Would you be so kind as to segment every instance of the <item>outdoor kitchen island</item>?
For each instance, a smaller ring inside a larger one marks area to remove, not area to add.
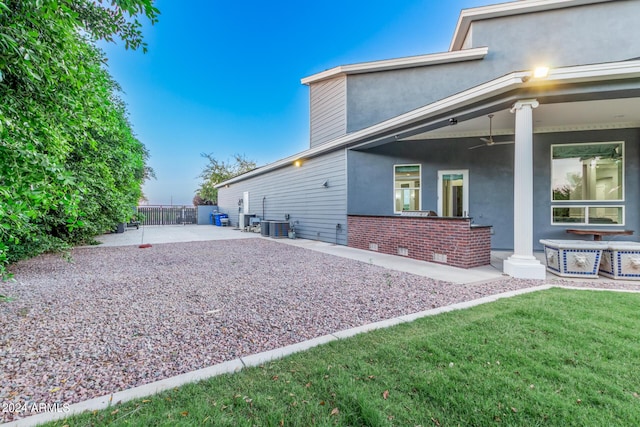
[[[490,264],[491,250],[491,225],[474,225],[471,217],[447,217],[429,216],[430,211],[410,211],[400,215],[386,216],[348,215],[348,246],[387,254],[396,255],[463,268],[471,268]]]

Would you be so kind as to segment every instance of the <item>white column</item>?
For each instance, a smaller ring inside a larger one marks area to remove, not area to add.
[[[510,112],[515,113],[515,144],[514,167],[514,254],[504,261],[503,272],[515,278],[536,279],[545,279],[546,275],[545,268],[533,255],[533,121],[533,109],[539,106],[538,100],[533,99],[516,101]]]

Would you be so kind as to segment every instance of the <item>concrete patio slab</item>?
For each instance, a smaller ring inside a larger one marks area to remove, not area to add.
[[[223,227],[208,225],[167,225],[165,226],[142,226],[138,229],[133,228],[129,228],[123,233],[114,233],[106,234],[96,237],[96,240],[100,242],[100,246],[124,246],[146,244],[155,244],[199,241],[256,238],[261,236],[255,233],[246,233],[230,227]]]

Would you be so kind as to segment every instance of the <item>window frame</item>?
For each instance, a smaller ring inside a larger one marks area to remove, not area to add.
[[[625,205],[606,205],[592,204],[588,205],[582,204],[571,205],[565,204],[567,205],[552,205],[550,208],[551,225],[556,226],[561,226],[565,227],[570,226],[586,226],[609,227],[617,227],[624,226],[626,221],[625,212]],[[614,223],[610,224],[604,223],[593,223],[589,222],[589,208],[616,208],[621,209],[621,216],[622,220],[621,223]],[[586,220],[583,222],[555,222],[553,211],[556,208],[584,208],[586,212],[584,216]]]
[[[625,157],[626,153],[625,146],[625,141],[621,140],[615,141],[576,142],[565,144],[551,144],[549,153],[550,155],[550,178],[549,194],[551,206],[550,207],[550,222],[552,226],[587,226],[610,227],[617,227],[624,226],[626,222],[626,164]],[[553,195],[553,187],[554,171],[553,164],[554,158],[553,154],[554,147],[568,146],[593,145],[604,145],[606,144],[620,144],[621,148],[621,180],[622,192],[620,199],[610,200],[554,200]],[[593,223],[589,223],[589,208],[616,208],[621,209],[621,224]],[[585,208],[584,214],[585,222],[555,222],[553,213],[555,208]]]
[[[625,155],[625,141],[602,141],[600,142],[579,142],[563,144],[551,144],[550,149],[550,191],[549,195],[551,203],[567,204],[572,203],[581,203],[585,204],[602,203],[624,203],[626,198]],[[577,200],[554,200],[553,195],[553,181],[554,177],[553,162],[554,161],[553,152],[554,147],[580,146],[585,145],[605,145],[607,144],[620,144],[622,152],[621,154],[622,164],[621,176],[622,194],[621,199],[609,200],[575,199]]]
[[[411,187],[408,189],[414,190],[419,189],[418,206],[418,211],[422,211],[422,197],[423,191],[422,166],[420,163],[416,163],[408,164],[403,163],[401,164],[394,164],[392,169],[393,189],[392,196],[393,204],[393,208],[394,214],[401,214],[408,211],[400,210],[401,211],[396,210],[396,190],[401,190],[404,188],[396,188],[396,168],[398,167],[417,166],[418,168],[419,187]]]

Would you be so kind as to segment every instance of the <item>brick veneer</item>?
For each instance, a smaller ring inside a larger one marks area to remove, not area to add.
[[[470,268],[490,264],[491,238],[489,226],[484,227],[471,227],[470,218],[417,217],[413,216],[370,216],[348,215],[348,246],[361,249],[370,250],[370,243],[378,246],[378,252],[394,255],[398,255],[398,248],[406,248],[410,258],[465,268]],[[447,255],[444,263],[442,255]]]

